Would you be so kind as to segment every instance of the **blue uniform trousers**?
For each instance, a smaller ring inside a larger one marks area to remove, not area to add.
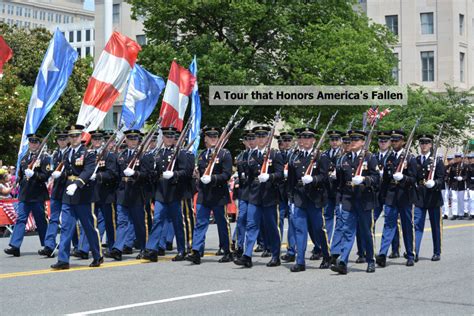
[[[20,248],[24,237],[26,224],[29,216],[30,212],[32,212],[37,228],[41,246],[44,246],[44,241],[47,228],[47,220],[45,211],[44,202],[18,202],[17,214],[17,218],[9,244],[11,247]]]
[[[236,233],[237,235],[237,248],[239,249],[243,249],[244,247],[247,218],[247,214],[248,202],[243,200],[239,200],[239,211],[237,219]]]
[[[78,219],[89,241],[92,254],[94,259],[98,260],[102,255],[99,233],[96,226],[97,222],[96,218],[93,212],[91,204],[73,205],[63,203],[61,211],[61,234],[60,238],[58,260],[64,262],[69,262],[71,242],[71,240],[76,231],[76,223]]]
[[[280,201],[279,206],[279,223],[280,239],[283,240],[284,234],[284,220],[287,215],[288,219],[289,220],[288,208],[288,204],[283,201]]]
[[[288,207],[288,224],[287,245],[287,254],[292,256],[296,255],[296,230],[295,226],[294,209],[294,204],[290,204]]]
[[[107,245],[109,250],[112,250],[115,239],[115,214],[112,204],[95,203],[95,214],[97,218],[99,234],[102,238],[105,230],[107,238]],[[79,249],[87,254],[89,251],[89,244],[87,239],[82,230],[81,233],[79,244],[80,245]]]
[[[394,237],[391,244],[393,253],[394,252],[399,252],[400,250],[400,221],[401,220],[397,219],[397,229],[395,233]],[[375,224],[380,216],[384,208],[385,207],[378,207],[374,209],[374,235],[375,233]]]
[[[339,255],[341,254],[341,250],[343,243],[343,234],[344,220],[342,216],[342,207],[340,204],[336,207],[335,212],[335,226],[331,242],[331,254],[335,255]]]
[[[442,216],[440,207],[436,208],[423,208],[415,207],[414,212],[415,236],[416,243],[415,244],[415,251],[416,255],[419,255],[420,248],[425,224],[426,214],[428,211],[430,222],[432,235],[433,245],[433,255],[441,255],[441,237],[442,225],[441,216]]]
[[[60,222],[60,217],[62,204],[62,200],[50,199],[50,216],[48,225],[45,237],[45,242],[44,240],[45,247],[54,250],[56,246],[56,238]]]
[[[278,217],[279,213],[275,206],[264,207],[248,203],[247,216],[246,237],[244,253],[247,257],[252,257],[253,248],[256,242],[260,229],[262,224],[264,227],[269,249],[271,251],[273,259],[279,259],[281,242],[280,235],[278,227],[279,223]]]
[[[131,234],[129,226],[131,222],[133,226],[135,234],[138,244],[140,250],[145,250],[146,241],[148,236],[146,213],[143,205],[128,207],[118,204],[117,207],[117,223],[116,240],[113,247],[114,248],[122,252],[125,245],[130,246],[125,242],[129,240]]]
[[[360,231],[361,240],[364,247],[366,249],[365,256],[367,263],[373,263],[375,259],[374,258],[373,228],[373,214],[372,210],[362,210],[360,207],[351,211],[340,210],[343,221],[343,230],[342,245],[339,260],[347,265],[350,253],[352,249],[356,236],[357,231]]]
[[[324,208],[325,227],[326,227],[328,239],[330,244],[331,242],[334,230],[334,222],[336,207],[336,201],[329,198],[328,202]]]
[[[158,251],[160,240],[165,236],[165,242],[167,233],[172,229],[176,233],[177,249],[178,253],[183,254],[185,253],[185,242],[184,233],[183,216],[181,206],[181,201],[175,201],[168,203],[163,203],[159,201],[155,201],[155,207],[153,224],[146,248],[148,250]]]
[[[398,228],[397,221],[399,215],[401,222],[402,228],[402,232],[404,243],[408,259],[414,259],[414,227],[413,212],[411,207],[398,208],[393,206],[385,205],[385,218],[380,250],[379,255],[387,255],[388,249],[393,239]]]
[[[193,235],[195,223],[195,215],[193,209],[193,202],[191,198],[182,200],[181,204],[183,215],[185,222],[185,237],[186,245],[188,250],[191,249],[192,245]]]
[[[197,204],[197,221],[196,226],[194,230],[193,239],[192,249],[201,253],[204,251],[205,240],[205,236],[209,225],[210,213],[212,209],[214,216],[218,229],[219,238],[219,242],[220,246],[225,253],[230,253],[230,236],[229,223],[226,215],[225,206],[215,206],[211,208],[201,204]]]

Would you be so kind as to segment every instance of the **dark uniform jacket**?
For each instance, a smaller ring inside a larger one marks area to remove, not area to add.
[[[323,153],[329,160],[328,172],[329,174],[333,172],[336,168],[336,164],[339,157],[341,156],[342,152],[342,148],[337,148],[335,154],[334,153],[332,157],[330,155],[332,147]],[[331,178],[327,176],[326,182],[326,186],[327,190],[326,190],[328,197],[329,200],[336,201],[337,189],[336,179]]]
[[[51,193],[51,199],[58,200],[62,200],[63,195],[65,188],[65,184],[67,179],[64,177],[60,177],[58,178],[53,180],[53,185]],[[54,171],[58,168],[58,165],[63,161],[64,155],[67,151],[69,149],[65,148],[64,153],[61,153],[60,149],[58,148],[59,149],[55,150],[52,156],[52,163],[51,170]]]
[[[279,183],[284,179],[283,168],[284,170],[283,160],[280,152],[272,149],[270,152],[268,168],[269,180],[264,183],[260,183],[258,179],[264,159],[264,155],[260,155],[258,150],[255,150],[249,157],[248,167],[249,195],[249,203],[260,206],[266,207],[279,204]]]
[[[437,208],[443,206],[443,200],[441,190],[445,189],[444,188],[444,165],[441,159],[439,157],[437,162],[433,180],[434,180],[435,184],[433,188],[428,189],[425,185],[430,171],[432,166],[433,160],[431,154],[422,165],[421,160],[421,156],[416,157],[417,167],[417,172],[416,195],[415,206],[422,208]]]
[[[473,190],[474,190],[474,164],[469,164],[468,167],[467,185],[470,191]],[[473,194],[474,194],[474,193],[470,193]]]
[[[116,154],[112,152],[108,152],[104,158],[106,159],[96,162],[100,165],[97,169],[96,176],[94,194],[94,201],[100,203],[110,204],[115,202],[116,197],[115,193],[117,189],[119,181],[119,171]]]
[[[284,203],[284,204],[288,204],[288,196],[289,198],[288,191],[288,181],[287,181],[284,176],[281,182],[280,180],[279,187],[279,193],[280,201]],[[291,150],[287,150],[285,151],[280,151],[282,157],[284,169],[285,170],[292,152]],[[289,169],[289,164],[288,166],[288,171]]]
[[[349,152],[341,157],[336,173],[336,181],[339,193],[339,198],[342,205],[342,209],[346,211],[354,211],[358,209],[361,209],[365,211],[373,209],[376,205],[376,188],[379,184],[380,180],[380,175],[377,169],[377,161],[374,155],[369,153],[364,157],[357,156],[353,158],[354,152]],[[365,177],[364,181],[359,185],[352,185],[352,179],[354,176],[361,159],[363,159],[362,170],[362,176]]]
[[[23,172],[28,169],[28,165],[36,158],[34,154],[26,153],[20,163],[20,169],[18,173],[18,179],[19,187],[18,200],[22,202],[44,202],[45,200],[49,200],[49,195],[46,184],[51,173],[51,167],[50,158],[47,154],[43,154],[34,168],[34,175],[28,179]]]
[[[242,200],[248,202],[249,195],[249,191],[248,172],[248,163],[249,157],[251,150],[247,149],[239,154],[236,159],[236,163],[238,178],[237,180],[238,186],[237,196],[239,200]],[[234,193],[235,196],[235,189]],[[235,184],[234,187],[235,188]]]
[[[76,149],[70,148],[64,153],[64,169],[61,176],[66,179],[65,188],[62,201],[64,203],[72,205],[76,205],[87,204],[93,202],[94,183],[89,180],[95,169],[96,163],[96,155],[94,151],[88,151],[84,145],[80,145]],[[78,188],[73,196],[69,196],[66,192],[67,187],[73,183],[77,184]]]
[[[308,166],[310,165],[312,156],[309,154],[305,157],[304,152],[300,151],[289,167],[288,174],[288,186],[291,191],[292,201],[296,207],[303,208],[308,208],[312,206],[319,208],[323,208],[327,202],[327,181],[329,168],[331,161],[327,155],[323,154],[313,166],[311,176],[312,174],[313,180],[311,183],[304,185],[301,179],[305,174]]]
[[[230,153],[227,149],[222,149],[216,158],[213,171],[211,175],[211,182],[207,184],[202,183],[199,179],[198,184],[198,194],[197,203],[202,204],[207,207],[218,206],[222,206],[228,204],[230,201],[228,182],[232,174],[232,157]],[[199,174],[199,178],[203,176],[209,161],[212,155],[206,149],[199,154],[197,165]]]
[[[381,207],[384,205],[386,196],[385,195],[387,191],[387,187],[386,189],[387,184],[382,182],[381,180],[379,184],[380,185],[375,188],[377,193],[377,207]],[[375,156],[377,160],[377,164],[380,175],[380,171],[385,171],[385,168],[388,157],[390,156],[392,151],[390,150],[389,150],[383,155],[379,152],[376,153]],[[382,177],[379,179],[382,180]]]
[[[467,169],[468,164],[464,164],[462,167],[460,162],[456,162],[458,163],[453,163],[450,168],[449,175],[449,184],[451,189],[457,191],[462,191],[466,189]],[[462,182],[455,179],[459,176],[463,178]]]

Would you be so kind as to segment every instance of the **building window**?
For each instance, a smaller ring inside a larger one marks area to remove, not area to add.
[[[399,62],[398,53],[394,53],[394,57],[395,57],[397,61],[396,65],[392,68],[392,76],[394,80],[398,85],[399,83]]]
[[[48,22],[52,22],[53,20],[53,13],[49,12],[48,13],[48,20],[47,18]]]
[[[422,13],[420,14],[421,22],[421,33],[424,34],[434,34],[433,17],[433,13],[431,12],[427,13]]]
[[[79,57],[81,57],[81,48],[79,47],[77,47],[76,50],[78,54]]]
[[[394,35],[398,35],[398,15],[388,15],[390,16],[385,16],[386,25]]]
[[[434,52],[432,51],[424,51],[426,52],[421,52],[422,72],[422,81],[426,82],[430,82],[434,81]]]
[[[82,38],[81,40],[81,30],[78,30],[76,34],[76,40],[77,42],[81,42]]]
[[[34,9],[33,12],[33,17],[34,19],[38,19],[38,11]]]
[[[146,45],[146,39],[145,35],[137,35],[136,38],[137,43],[140,45]]]
[[[8,5],[8,14],[13,15],[14,7],[13,5]]]
[[[90,47],[85,47],[85,56],[90,56]]]
[[[120,19],[120,4],[113,4],[113,22],[114,24],[118,24]]]
[[[69,31],[69,41],[70,43],[74,42],[74,32],[73,31]]]
[[[460,82],[464,82],[464,75],[465,59],[465,53],[461,52],[460,55]]]
[[[86,35],[86,39],[84,40],[89,41],[91,40],[91,31],[92,30],[88,29],[85,31]]]
[[[17,7],[16,10],[16,14],[17,16],[21,16],[22,14],[22,7]]]
[[[461,36],[464,35],[464,16],[463,14],[459,14],[459,32]]]

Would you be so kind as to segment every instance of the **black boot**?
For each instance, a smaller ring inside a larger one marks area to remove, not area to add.
[[[5,247],[4,252],[9,255],[13,255],[15,257],[19,257],[20,255],[20,249],[15,247],[9,247],[11,248],[6,248]]]
[[[53,258],[54,257],[53,250],[48,247],[44,247],[43,249],[38,250],[38,254],[42,256]]]
[[[158,262],[158,253],[156,251],[152,250],[146,250],[144,255],[143,258],[143,259],[148,260],[152,262]]]
[[[330,257],[326,257],[328,258],[323,258],[322,264],[321,262],[319,269],[320,268],[321,269],[329,269],[331,264],[330,263],[331,260]]]
[[[224,263],[231,262],[233,261],[233,257],[232,253],[228,252],[230,253],[223,254],[225,255],[217,261],[220,263]]]
[[[376,261],[377,265],[379,265],[381,267],[386,267],[386,256],[384,255],[379,255],[377,256],[376,257]]]
[[[52,269],[57,270],[62,270],[69,269],[69,263],[60,261],[58,261],[58,262],[50,266]]]
[[[339,262],[339,263],[335,265],[331,265],[330,269],[335,272],[339,272],[337,273],[342,274],[344,275],[347,274],[347,267],[344,262]]]
[[[180,253],[178,253],[173,259],[172,257],[172,261],[176,262],[180,261],[184,261],[185,259],[185,258],[184,254]]]
[[[234,262],[236,265],[243,266],[247,268],[251,268],[253,266],[251,258],[245,255],[242,256],[242,257],[235,260]]]
[[[300,272],[305,271],[305,265],[302,265],[297,264],[293,265],[290,269],[291,272]]]
[[[186,260],[192,262],[194,264],[200,264],[201,262],[201,257],[199,252],[194,250],[193,250],[191,254],[187,255],[185,258]]]
[[[292,255],[286,254],[281,256],[281,260],[285,261],[286,262],[295,262],[295,255]]]
[[[91,267],[98,267],[104,262],[104,258],[102,257],[98,258],[100,259],[94,259],[90,265],[88,266]]]

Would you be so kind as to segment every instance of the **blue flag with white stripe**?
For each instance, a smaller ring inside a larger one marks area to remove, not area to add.
[[[199,133],[201,122],[201,105],[200,98],[198,90],[197,75],[198,71],[197,66],[197,60],[195,55],[189,68],[190,72],[196,77],[196,81],[192,91],[191,98],[191,115],[195,115],[193,120],[192,125],[189,131],[189,136],[188,138],[190,142],[196,138],[190,150],[196,155],[197,153],[200,141],[200,137]]]
[[[26,135],[35,133],[43,120],[52,108],[63,92],[67,85],[68,80],[72,72],[74,64],[78,57],[77,51],[68,43],[60,30],[56,29],[45,55],[38,73],[29,103],[24,125],[21,144],[19,150],[17,166],[18,166],[23,156],[27,151],[28,147],[28,141]]]
[[[125,98],[122,110],[122,119],[127,130],[128,129],[141,129],[147,119],[153,111],[157,103],[159,97],[165,86],[164,80],[160,77],[150,73],[137,64],[135,64],[130,76],[130,78],[127,89],[125,93]]]

